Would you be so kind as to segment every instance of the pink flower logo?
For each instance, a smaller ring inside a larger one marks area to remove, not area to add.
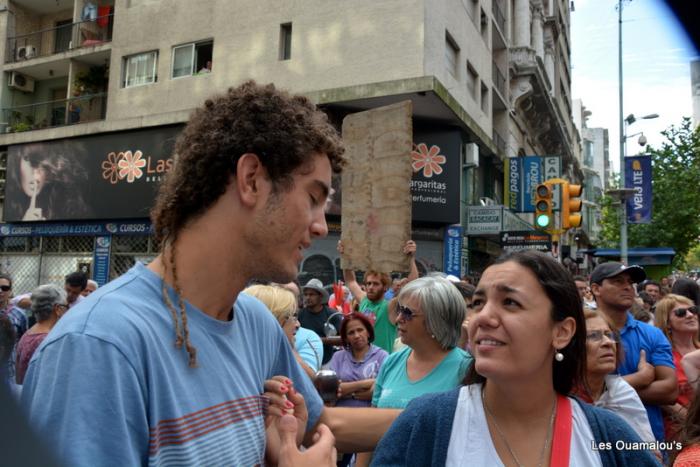
[[[143,173],[141,169],[146,165],[146,161],[142,157],[142,152],[138,150],[134,153],[128,151],[124,152],[124,156],[118,161],[119,175],[120,179],[126,178],[128,183],[133,183],[137,179],[142,177]]]
[[[101,165],[103,172],[103,177],[105,180],[109,180],[111,184],[116,184],[120,179],[118,165],[119,161],[123,158],[123,153],[120,152],[118,155],[114,152],[110,152],[107,157],[107,160],[103,161]]]
[[[412,163],[413,171],[417,172],[422,169],[424,177],[431,178],[433,174],[437,175],[441,174],[443,170],[441,166],[446,163],[446,157],[440,154],[440,146],[432,145],[429,150],[425,143],[419,143],[411,153],[413,162]]]

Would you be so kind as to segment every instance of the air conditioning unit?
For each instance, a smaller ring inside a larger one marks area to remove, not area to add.
[[[10,78],[8,86],[21,91],[30,93],[34,91],[35,82],[33,78],[29,77],[17,72],[11,72]]]
[[[467,143],[462,145],[462,165],[465,167],[479,167],[479,149],[477,143]]]
[[[17,48],[17,59],[19,60],[32,58],[36,56],[36,47],[29,45],[30,46],[25,46]]]

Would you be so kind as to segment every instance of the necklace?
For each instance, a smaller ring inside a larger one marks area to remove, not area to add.
[[[505,445],[513,459],[518,467],[525,467],[523,463],[520,462],[514,451],[509,444],[504,434],[500,428],[494,416],[487,405],[484,395],[484,390],[482,386],[481,397],[482,395],[482,404],[486,412],[490,417],[499,436]],[[556,402],[555,400],[550,417],[548,430],[546,438],[540,454],[540,458],[537,467],[542,467],[544,461],[544,457],[551,439],[556,410]]]

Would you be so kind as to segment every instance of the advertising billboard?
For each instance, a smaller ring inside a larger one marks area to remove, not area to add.
[[[9,222],[65,221],[104,219],[131,219],[148,217],[160,181],[171,167],[174,142],[182,127],[178,125],[150,129],[97,135],[71,139],[10,146],[8,150],[7,174],[3,220]]]

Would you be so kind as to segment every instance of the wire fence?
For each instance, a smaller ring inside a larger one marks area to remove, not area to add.
[[[29,292],[39,285],[49,283],[63,285],[65,276],[73,271],[83,271],[91,279],[96,236],[68,236],[66,237],[0,237],[0,272],[8,274],[13,278],[13,293],[17,295]],[[110,257],[110,266],[109,279],[112,280],[126,272],[137,260],[147,264],[157,255],[155,242],[152,237],[126,236],[113,236]]]

